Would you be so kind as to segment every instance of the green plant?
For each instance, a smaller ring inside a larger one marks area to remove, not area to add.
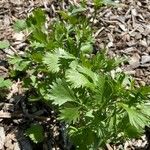
[[[150,116],[149,110],[150,108],[149,103],[150,87],[144,87],[136,88],[132,79],[122,72],[118,73],[114,73],[116,68],[121,62],[112,57],[112,59],[107,56],[106,51],[101,51],[94,55],[92,54],[94,42],[92,35],[92,30],[84,14],[85,9],[71,7],[69,11],[62,11],[58,13],[62,16],[56,20],[50,27],[46,28],[45,25],[46,18],[43,12],[39,9],[35,10],[31,16],[26,20],[27,28],[31,33],[29,39],[30,47],[26,51],[24,57],[18,56],[11,57],[10,63],[11,62],[14,74],[18,74],[18,72],[24,72],[25,74],[22,78],[24,82],[24,87],[28,90],[34,89],[34,100],[42,100],[51,106],[53,105],[55,109],[59,114],[58,119],[67,124],[68,126],[66,131],[73,142],[76,146],[76,149],[85,150],[93,149],[94,150],[100,147],[104,147],[106,143],[112,142],[116,143],[125,139],[139,136],[143,131],[143,127],[149,122]],[[17,66],[23,65],[23,67],[19,67]]]
[[[6,96],[8,93],[8,89],[11,89],[9,88],[13,85],[12,84],[11,80],[7,79],[5,79],[2,77],[0,77],[0,96],[1,100],[6,97]]]
[[[0,89],[2,89],[9,88],[12,84],[12,83],[9,79],[5,79],[2,77],[0,77]]]
[[[43,141],[44,139],[44,131],[42,126],[38,124],[31,124],[29,128],[26,130],[25,135],[29,137],[34,143],[39,143]]]
[[[26,22],[25,20],[18,20],[14,23],[13,27],[16,32],[19,32],[23,30],[27,27]]]

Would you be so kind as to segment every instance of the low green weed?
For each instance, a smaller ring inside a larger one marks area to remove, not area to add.
[[[25,50],[24,56],[14,56],[10,58],[10,68],[12,71],[12,76],[16,76],[23,72],[25,74],[20,77],[24,82],[24,88],[27,90],[35,90],[34,94],[29,99],[42,100],[49,105],[54,107],[58,114],[58,119],[68,125],[66,131],[72,142],[76,145],[76,149],[82,150],[91,149],[95,150],[101,147],[105,147],[105,143],[116,143],[124,140],[128,138],[136,137],[140,136],[143,131],[144,126],[149,123],[150,115],[149,111],[150,107],[149,99],[150,93],[150,87],[144,87],[136,88],[133,79],[122,72],[116,74],[115,70],[121,61],[115,58],[109,58],[104,50],[100,50],[96,55],[92,54],[95,41],[92,35],[92,30],[88,21],[84,15],[85,8],[72,7],[69,11],[59,11],[60,18],[58,18],[47,29],[45,25],[46,16],[42,10],[36,9],[30,17],[26,21],[26,23],[21,23],[21,29],[26,26],[27,30],[31,33],[28,39],[29,48]],[[28,135],[30,135],[30,130],[28,130]]]

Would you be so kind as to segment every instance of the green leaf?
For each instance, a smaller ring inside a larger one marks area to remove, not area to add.
[[[37,25],[40,26],[44,24],[46,20],[46,16],[43,10],[38,8],[33,12],[33,16],[34,15]]]
[[[7,88],[11,87],[12,83],[9,79],[5,80],[3,79],[5,78],[0,77],[0,88]]]
[[[33,29],[36,28],[41,29],[43,27],[46,20],[46,15],[45,17],[44,11],[38,8],[37,9],[33,11],[33,14],[29,16],[29,19],[28,17],[26,22],[28,27],[32,27]]]
[[[124,128],[125,132],[125,135],[126,133],[128,137],[131,138],[139,137],[140,135],[140,130],[139,130],[136,128],[132,126],[130,125],[132,124],[129,124],[125,123],[127,124],[125,130]]]
[[[32,42],[31,40],[31,47],[34,47],[35,49],[40,48],[44,48],[46,46],[44,44],[39,42],[34,41]]]
[[[86,11],[87,9],[83,7],[79,6],[81,7],[74,8],[71,13],[71,15],[76,15]]]
[[[95,7],[101,7],[103,4],[103,0],[94,0],[94,3]]]
[[[42,126],[38,124],[33,124],[30,126],[31,127],[27,129],[25,133],[27,137],[28,136],[34,143],[39,143],[43,141],[44,139],[44,131]]]
[[[56,49],[54,53],[60,57],[60,58],[67,59],[76,59],[74,56],[63,49],[61,48],[57,48],[59,49]]]
[[[150,86],[142,86],[144,87],[140,87],[138,90],[141,94],[146,95],[150,95]]]
[[[71,83],[73,88],[88,87],[90,87],[91,83],[89,81],[84,75],[80,73],[76,70],[72,69],[70,69],[66,71],[66,77],[67,81]]]
[[[144,103],[146,104],[141,104],[138,108],[140,109],[143,114],[145,114],[145,115],[150,117],[150,104],[148,103]]]
[[[62,105],[67,102],[74,101],[76,101],[76,99],[74,95],[72,90],[67,86],[65,82],[60,79],[56,79],[58,80],[54,83],[53,84],[51,87],[52,88],[51,90],[50,99],[53,100],[53,104],[61,106]]]
[[[93,47],[90,43],[86,43],[81,45],[81,49],[80,50],[84,53],[92,53],[93,49]]]
[[[59,59],[58,55],[48,52],[47,52],[44,58],[43,59],[43,63],[47,65],[49,71],[53,73],[59,72],[59,71],[60,67],[59,69],[60,64],[59,63]]]
[[[59,119],[64,121],[68,123],[72,123],[71,122],[75,123],[79,117],[79,107],[74,107],[76,108],[65,108],[60,110],[60,112]]]
[[[4,84],[6,88],[10,88],[12,84],[11,80],[7,79],[8,80],[4,80]]]
[[[4,87],[5,86],[4,82],[4,78],[0,77],[0,87]]]
[[[67,52],[63,49],[61,48],[56,49],[54,52],[51,53],[49,52],[46,53],[44,58],[43,59],[43,63],[47,65],[48,66],[48,70],[53,73],[59,72],[60,68],[60,59],[76,59],[74,56]]]
[[[87,117],[94,118],[93,111],[94,110],[90,110],[86,112],[85,116]]]
[[[34,29],[34,32],[32,34],[33,39],[39,41],[37,42],[41,43],[47,44],[47,35],[42,31],[38,28]]]
[[[146,124],[150,121],[149,120],[142,112],[140,112],[134,108],[130,108],[125,104],[122,103],[118,105],[122,106],[127,112],[129,117],[129,120],[131,124],[132,125],[138,129],[144,128]]]
[[[16,32],[19,32],[24,30],[25,28],[26,30],[27,25],[25,20],[18,20],[14,23],[13,27]]]
[[[29,61],[18,56],[12,56],[9,61],[10,64],[13,64],[13,69],[15,70],[22,71],[26,69],[30,62],[31,61]]]
[[[99,77],[98,78],[98,74],[97,74],[90,69],[86,67],[83,67],[78,65],[77,70],[84,75],[86,75],[89,79],[91,82],[92,82],[96,85],[98,81]]]
[[[2,40],[4,41],[0,41],[0,49],[10,48],[9,47],[10,45],[8,40]]]

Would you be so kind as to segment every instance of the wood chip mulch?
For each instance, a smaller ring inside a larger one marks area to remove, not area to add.
[[[125,1],[123,0],[115,7],[106,7],[101,9],[98,13],[99,13],[97,17],[94,21],[94,26],[96,29],[95,37],[96,37],[98,44],[101,48],[104,48],[105,46],[109,49],[111,57],[115,57],[117,55],[122,56],[128,59],[128,61],[123,68],[125,72],[126,72],[133,75],[140,85],[150,85],[150,1],[148,0],[129,0]]]

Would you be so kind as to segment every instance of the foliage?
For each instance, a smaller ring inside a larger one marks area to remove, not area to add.
[[[14,23],[13,27],[16,32],[19,32],[25,29],[26,29],[27,25],[26,26],[26,21],[24,20],[18,20]]]
[[[127,138],[138,136],[143,132],[143,127],[149,122],[150,116],[149,110],[150,108],[149,103],[150,87],[135,88],[133,79],[122,72],[117,73],[113,73],[121,61],[116,60],[116,58],[109,58],[105,50],[98,51],[96,55],[92,54],[94,47],[94,40],[92,34],[92,30],[88,21],[84,14],[85,9],[77,8],[76,6],[70,8],[68,12],[64,11],[59,12],[60,17],[49,26],[47,30],[45,26],[46,17],[45,17],[44,12],[39,9],[35,10],[31,16],[26,20],[27,28],[31,33],[31,34],[28,40],[31,46],[26,51],[24,57],[19,56],[15,56],[11,58],[10,62],[12,65],[15,72],[25,72],[24,81],[24,86],[29,90],[35,88],[37,99],[42,98],[47,104],[55,106],[57,112],[59,112],[59,119],[68,125],[67,132],[77,149],[83,150],[96,149],[103,146],[111,141],[115,143]],[[27,131],[27,135],[35,142],[38,142],[40,132],[35,126]]]
[[[43,127],[41,125],[37,124],[31,124],[30,128],[27,129],[25,133],[25,135],[29,137],[34,143],[39,143],[43,141],[44,139],[44,134]]]
[[[4,78],[0,77],[0,89],[9,88],[12,84],[12,82],[8,79],[5,80]]]
[[[0,42],[0,49],[2,49],[9,48],[10,44],[9,45],[9,41],[5,40],[1,41]]]

